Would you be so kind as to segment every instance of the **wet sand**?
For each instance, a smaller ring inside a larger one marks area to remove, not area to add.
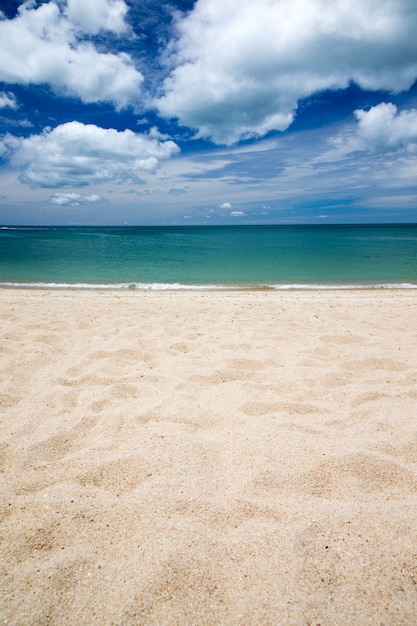
[[[0,290],[1,341],[0,346],[0,503],[1,507],[0,622],[11,624],[116,624],[247,625],[309,624],[416,624],[417,616],[417,290],[253,292],[185,292]]]

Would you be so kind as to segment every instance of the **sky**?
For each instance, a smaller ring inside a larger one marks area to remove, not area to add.
[[[37,1],[0,0],[0,224],[135,224],[140,225],[358,223],[417,222],[417,0],[119,0],[63,0]]]

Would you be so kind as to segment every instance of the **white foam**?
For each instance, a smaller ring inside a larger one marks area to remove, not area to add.
[[[64,283],[28,282],[1,282],[0,287],[11,288],[19,288],[54,289],[67,289],[72,290],[76,289],[95,290],[113,289],[144,290],[218,290],[241,289],[241,287],[236,285],[225,285],[205,284],[201,285],[193,284],[167,283],[137,283],[133,282],[127,283]]]
[[[5,288],[42,289],[60,289],[73,290],[77,289],[86,290],[116,290],[120,289],[124,290],[155,291],[172,290],[193,291],[216,290],[304,290],[349,290],[372,289],[417,289],[417,284],[411,283],[356,284],[245,284],[200,284],[127,282],[123,283],[83,283],[27,282],[0,282],[0,287]]]
[[[346,290],[369,289],[417,289],[417,284],[407,283],[385,283],[383,284],[282,284],[270,285],[270,288],[277,290],[291,290],[295,289],[300,290]]]

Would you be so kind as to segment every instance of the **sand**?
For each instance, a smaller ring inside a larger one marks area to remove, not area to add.
[[[1,511],[0,623],[21,625],[42,624],[274,625],[417,624],[417,291],[408,290],[256,292],[185,292],[0,290]]]

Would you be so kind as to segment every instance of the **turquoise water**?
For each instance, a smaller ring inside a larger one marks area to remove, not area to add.
[[[5,285],[98,286],[150,288],[263,287],[277,288],[331,286],[390,286],[417,287],[417,225],[360,225],[308,226],[131,227],[4,227],[0,229],[0,285]]]

